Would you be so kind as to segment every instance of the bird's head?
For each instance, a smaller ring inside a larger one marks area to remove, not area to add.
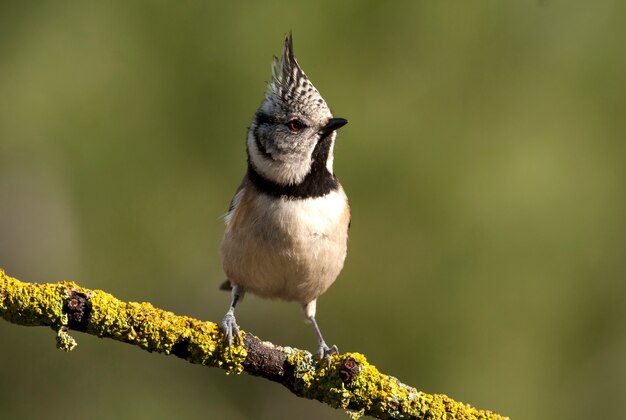
[[[268,86],[263,103],[256,113],[249,129],[247,147],[249,164],[261,175],[268,180],[280,185],[295,185],[301,182],[312,169],[315,163],[323,163],[323,167],[332,174],[333,152],[336,130],[348,122],[342,118],[334,118],[327,104],[300,67],[294,55],[291,33],[285,39],[283,52],[280,59],[274,57],[272,69],[272,79]]]

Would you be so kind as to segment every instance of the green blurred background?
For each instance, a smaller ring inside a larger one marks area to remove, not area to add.
[[[245,169],[245,130],[262,99],[273,55],[280,53],[284,33],[292,30],[300,63],[336,113],[351,123],[339,132],[335,169],[350,197],[353,214],[348,260],[339,281],[319,300],[318,319],[326,337],[343,351],[362,351],[377,367],[426,392],[439,393],[520,419],[622,417],[626,390],[626,222],[626,48],[625,2],[616,1],[489,1],[463,2],[249,2],[1,2],[0,7],[0,267],[23,281],[52,282],[64,279],[202,319],[220,320],[230,297],[216,288],[223,278],[217,251],[223,230],[222,217]],[[0,323],[0,418],[260,418],[341,419],[346,415],[319,403],[296,398],[281,386],[248,376],[231,376],[115,342],[78,334],[79,347],[70,355],[55,350],[52,331]],[[250,298],[237,310],[241,327],[278,344],[315,349],[314,335],[296,305]]]

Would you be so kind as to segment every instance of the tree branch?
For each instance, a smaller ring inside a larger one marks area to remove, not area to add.
[[[359,353],[349,353],[333,356],[330,367],[316,361],[309,352],[265,342],[251,334],[242,332],[243,345],[230,347],[224,345],[223,336],[217,324],[181,316],[156,308],[149,303],[124,302],[103,291],[85,289],[72,282],[45,284],[25,283],[8,276],[0,268],[0,316],[10,322],[21,325],[50,327],[57,333],[57,347],[68,352],[76,346],[76,342],[67,332],[73,330],[134,345],[148,351],[174,355],[190,362],[223,369],[228,373],[247,373],[281,383],[297,396],[317,400],[336,408],[345,409],[354,419],[364,414],[382,419],[441,419],[445,418],[466,419],[504,419],[501,415],[454,401],[445,395],[424,393],[402,383],[395,378],[381,373]]]

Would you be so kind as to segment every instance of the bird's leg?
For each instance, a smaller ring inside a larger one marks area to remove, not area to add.
[[[233,284],[232,295],[232,299],[230,307],[223,319],[221,323],[221,327],[224,332],[226,341],[230,347],[233,343],[233,332],[239,345],[241,342],[240,331],[235,318],[234,313],[235,307],[239,300],[243,299],[245,293],[243,289]]]
[[[330,347],[326,344],[324,340],[318,325],[314,317],[310,317],[309,319],[312,324],[316,334],[318,341],[319,349],[318,353],[320,360],[325,359],[329,367],[330,365],[330,356],[339,353],[338,348],[335,344]]]
[[[339,353],[337,345],[328,346],[323,338],[319,327],[315,318],[316,308],[316,302],[315,300],[303,306],[303,307],[307,320],[311,322],[317,337],[319,349],[318,354],[320,361],[323,359],[326,360],[328,366],[330,367],[330,356]]]

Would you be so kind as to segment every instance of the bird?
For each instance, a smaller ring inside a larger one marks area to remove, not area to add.
[[[348,232],[351,218],[348,200],[343,188],[333,171],[334,149],[338,129],[347,124],[347,119],[334,117],[326,102],[301,68],[293,52],[293,39],[291,33],[285,36],[281,58],[273,57],[272,78],[267,87],[263,102],[256,112],[248,128],[246,145],[247,171],[232,200],[224,219],[226,226],[220,248],[220,256],[226,279],[220,288],[231,291],[231,304],[220,325],[229,346],[233,345],[233,339],[241,344],[241,335],[234,313],[236,306],[247,292],[262,298],[270,298],[299,303],[306,319],[312,325],[317,339],[319,360],[325,359],[330,365],[330,357],[338,352],[337,345],[327,346],[316,320],[317,299],[330,287],[342,270],[347,252]]]

